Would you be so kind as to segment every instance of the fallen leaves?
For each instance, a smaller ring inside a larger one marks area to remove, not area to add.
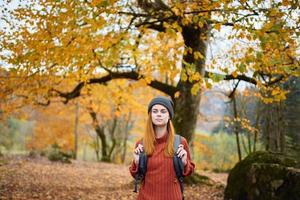
[[[52,199],[75,200],[100,200],[104,199],[115,200],[136,200],[137,194],[132,192],[133,188],[133,182],[128,170],[128,166],[103,163],[76,161],[72,161],[72,164],[54,163],[49,161],[45,158],[39,158],[31,159],[24,157],[11,157],[8,161],[0,167],[0,200],[11,199],[16,199],[20,200],[29,199],[39,199],[43,200]],[[209,200],[219,200],[223,199],[224,186],[217,185],[213,186],[185,186],[185,199],[190,200],[202,199]]]

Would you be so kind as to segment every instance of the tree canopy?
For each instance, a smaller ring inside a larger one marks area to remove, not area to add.
[[[269,1],[254,0],[248,1],[241,0],[203,1],[168,0],[129,0],[125,1],[111,0],[87,0],[75,1],[65,0],[61,1],[51,0],[38,1],[28,0],[12,10],[6,9],[2,10],[2,20],[5,25],[0,37],[1,55],[4,71],[1,77],[5,89],[1,95],[15,95],[22,96],[27,101],[36,102],[46,105],[50,103],[52,98],[60,98],[65,102],[80,96],[83,88],[96,84],[105,84],[113,79],[125,78],[137,81],[141,84],[148,85],[170,96],[175,102],[176,115],[174,120],[176,129],[190,140],[195,126],[197,114],[191,114],[190,110],[196,110],[199,105],[201,88],[210,86],[209,79],[214,81],[231,80],[245,81],[255,85],[266,92],[262,96],[268,102],[285,99],[285,93],[276,83],[284,82],[291,76],[298,76],[300,72],[299,65],[299,28],[300,20],[299,13],[300,5],[297,0]],[[238,40],[242,45],[236,45],[218,59],[212,59],[207,65],[207,45],[226,27],[230,27],[226,40]],[[12,3],[6,0],[7,6]],[[69,85],[62,88],[62,84]]]

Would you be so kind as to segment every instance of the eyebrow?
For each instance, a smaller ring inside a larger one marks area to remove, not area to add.
[[[151,109],[154,110],[159,110],[159,109],[155,108]],[[168,110],[165,108],[161,108],[163,109],[160,109],[161,110]]]

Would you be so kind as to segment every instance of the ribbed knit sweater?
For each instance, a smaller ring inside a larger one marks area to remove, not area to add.
[[[139,191],[137,200],[182,200],[182,195],[180,189],[180,185],[176,177],[176,176],[173,164],[173,157],[167,157],[164,150],[166,146],[167,134],[161,138],[156,139],[155,149],[153,154],[150,156],[148,156],[147,168],[147,172],[145,178]],[[184,169],[183,176],[188,176],[194,171],[195,165],[191,160],[188,145],[186,139],[182,137],[181,142],[184,146],[184,148],[187,152],[187,163]],[[134,177],[137,172],[137,166],[134,161],[133,161],[129,169],[132,176]],[[136,146],[141,142],[139,141]]]

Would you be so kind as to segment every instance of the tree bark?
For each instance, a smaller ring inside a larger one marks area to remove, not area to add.
[[[79,104],[77,101],[75,108],[75,121],[74,136],[74,157],[75,161],[77,159],[78,143],[78,134],[79,118]]]
[[[101,149],[102,154],[101,161],[109,162],[111,160],[109,159],[107,151],[108,147],[105,134],[104,131],[104,127],[100,127],[98,121],[97,117],[95,112],[90,109],[89,113],[93,120],[93,126],[97,134],[101,141]]]
[[[112,144],[111,145],[108,156],[110,159],[111,161],[112,154],[117,144],[117,142],[115,136],[115,132],[117,127],[118,119],[119,118],[115,117],[112,122],[110,132]]]
[[[184,62],[183,63],[181,74],[185,74],[188,80],[184,81],[181,78],[177,86],[179,90],[180,94],[179,98],[173,98],[175,109],[175,116],[173,121],[176,132],[186,138],[189,144],[191,144],[196,126],[199,109],[201,89],[199,86],[199,91],[194,95],[190,92],[194,84],[197,84],[197,81],[193,80],[189,80],[189,74],[186,72],[189,70],[193,70],[199,73],[203,78],[205,73],[205,61],[207,45],[205,39],[207,35],[208,29],[206,25],[202,29],[196,28],[191,25],[189,26],[183,26],[182,33],[183,38],[186,48],[191,48],[193,52],[187,51],[183,58]],[[204,56],[201,58],[195,58],[194,52],[199,52]],[[194,69],[190,69],[192,63]]]
[[[123,141],[123,145],[121,158],[121,162],[124,163],[125,161],[127,150],[127,143],[129,132],[133,125],[133,122],[131,122],[131,115],[132,113],[130,112],[128,117],[129,118],[125,120],[125,133]]]
[[[100,161],[99,152],[100,149],[99,138],[98,134],[96,134],[95,146],[95,150],[96,156],[97,161]]]
[[[97,133],[97,134],[100,138],[102,146],[101,144],[102,155],[101,160],[101,161],[110,162],[110,159],[107,153],[107,146],[108,146],[106,141],[106,137],[104,133],[104,128],[99,126],[98,124],[97,127],[95,129]]]
[[[237,125],[237,124],[235,121],[234,128],[234,132],[236,136],[236,138],[237,148],[239,161],[243,160],[242,159],[242,155],[240,145],[239,133]],[[234,113],[234,117],[236,120],[238,116],[237,111],[236,99],[234,95],[233,98],[233,105]]]
[[[281,153],[285,153],[285,136],[284,129],[285,125],[284,122],[285,124],[283,117],[283,103],[280,101],[277,106],[278,108],[278,120],[277,127],[279,135],[278,141],[279,140],[280,151]]]

